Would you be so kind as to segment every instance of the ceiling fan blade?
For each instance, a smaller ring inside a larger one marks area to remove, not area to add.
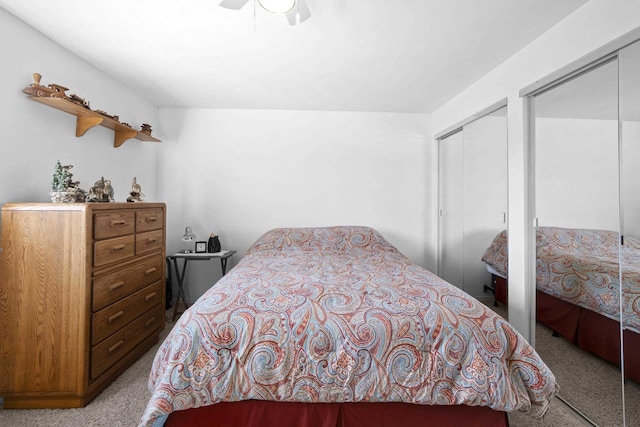
[[[306,0],[297,0],[297,4],[288,12],[286,14],[287,19],[290,25],[296,25],[296,16],[299,12],[300,17],[298,23],[301,23],[305,21],[310,18],[311,14],[306,2]]]
[[[235,10],[239,10],[245,6],[249,1],[250,0],[222,0],[219,6],[229,9]]]

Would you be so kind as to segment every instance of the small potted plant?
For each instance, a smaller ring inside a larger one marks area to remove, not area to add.
[[[52,190],[50,193],[51,201],[55,203],[71,203],[76,201],[76,197],[75,192],[69,190],[72,185],[72,175],[69,171],[71,166],[62,166],[59,160],[55,164],[52,180]]]

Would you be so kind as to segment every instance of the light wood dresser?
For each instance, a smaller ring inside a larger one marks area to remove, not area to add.
[[[165,203],[140,203],[34,204],[7,204],[2,207],[0,252],[0,397],[4,397],[4,408],[60,408],[85,406],[135,361],[157,342],[159,333],[164,327],[165,287]]]

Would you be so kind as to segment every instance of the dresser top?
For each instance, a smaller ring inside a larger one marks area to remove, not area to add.
[[[165,208],[165,203],[147,202],[111,202],[109,203],[8,203],[2,206],[2,211],[87,211],[131,209]]]

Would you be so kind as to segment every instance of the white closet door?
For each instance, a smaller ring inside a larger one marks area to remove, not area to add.
[[[496,112],[472,122],[464,127],[464,217],[463,221],[464,235],[464,291],[475,297],[481,297],[484,293],[484,285],[491,285],[491,276],[481,258],[495,236],[506,228],[507,196],[507,127],[506,106]]]
[[[449,282],[463,289],[464,279],[463,270],[464,238],[463,240],[464,185],[462,172],[464,168],[463,159],[464,139],[463,132],[459,132],[439,141],[439,157],[440,177],[439,181],[440,207],[440,241],[439,276]]]

